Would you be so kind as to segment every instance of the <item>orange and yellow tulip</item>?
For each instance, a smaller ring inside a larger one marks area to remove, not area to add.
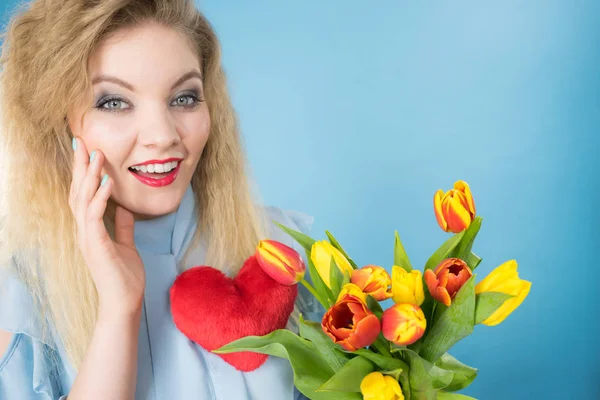
[[[382,374],[381,372],[372,372],[364,377],[360,385],[360,389],[363,396],[363,400],[404,400],[405,398],[398,381],[391,376]]]
[[[413,344],[422,337],[426,328],[426,319],[423,312],[420,307],[415,304],[405,303],[395,304],[395,305],[384,311],[382,318],[382,332],[384,337],[391,342],[401,346]]]
[[[490,326],[498,325],[520,305],[530,292],[531,282],[520,279],[517,270],[518,266],[515,260],[509,260],[496,268],[485,278],[475,286],[475,290],[476,294],[487,292],[498,292],[515,296],[505,301],[495,312],[482,322],[482,324]]]
[[[439,225],[444,231],[449,232],[458,233],[468,228],[475,217],[476,211],[475,204],[469,187],[467,183],[463,181],[458,181],[454,184],[454,188],[445,193],[441,189],[436,192],[434,196],[434,209],[436,218]]]
[[[351,282],[356,285],[365,293],[372,296],[376,301],[383,301],[391,297],[392,294],[389,288],[392,282],[390,277],[386,270],[380,266],[368,265],[360,269],[353,270],[351,277]]]
[[[451,301],[460,289],[472,276],[472,271],[464,261],[458,258],[450,258],[442,261],[434,271],[429,269],[425,271],[424,278],[428,288],[433,298],[439,301],[447,306],[451,306]]]
[[[376,340],[381,330],[381,324],[378,318],[368,309],[366,305],[360,298],[350,294],[346,294],[328,310],[323,317],[321,324],[323,332],[347,351],[352,351],[369,346]]]
[[[259,264],[265,273],[278,282],[285,285],[292,285],[296,284],[302,280],[305,274],[306,268],[303,260],[299,253],[292,248],[280,242],[272,240],[262,240],[257,247],[255,255]]]
[[[345,272],[349,275],[351,275],[354,269],[347,259],[344,256],[341,252],[327,241],[316,241],[312,247],[310,256],[311,260],[325,284],[331,289],[330,278],[330,270],[332,257],[338,267],[343,273]]]
[[[424,291],[421,271],[415,269],[408,273],[404,268],[397,266],[392,266],[392,298],[395,304],[404,303],[408,303],[415,304],[419,306],[424,302]]]

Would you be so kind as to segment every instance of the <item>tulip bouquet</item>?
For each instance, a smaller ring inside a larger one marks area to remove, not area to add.
[[[283,328],[264,336],[243,337],[214,351],[219,354],[248,351],[287,358],[293,366],[296,388],[310,399],[374,399],[388,400],[473,399],[457,392],[468,386],[476,377],[477,369],[464,364],[448,353],[453,345],[473,332],[475,325],[497,325],[518,307],[529,293],[531,283],[519,278],[515,260],[507,261],[477,283],[474,272],[482,259],[471,251],[482,222],[476,211],[470,188],[464,181],[458,181],[450,191],[439,190],[434,196],[434,209],[437,222],[443,230],[453,234],[429,258],[422,270],[414,268],[396,231],[391,277],[383,267],[374,265],[358,266],[328,231],[328,240],[318,241],[284,226],[279,225],[306,250],[308,268],[295,250],[279,242],[268,240],[262,241],[257,248],[256,256],[264,271],[274,279],[285,284],[303,284],[325,309],[322,320],[317,322],[300,318],[299,335]],[[384,310],[381,303],[388,301],[394,304]],[[305,270],[309,271],[310,283],[305,278]]]

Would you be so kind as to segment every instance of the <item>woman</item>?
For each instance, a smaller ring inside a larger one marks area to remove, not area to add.
[[[233,277],[263,236],[293,243],[267,222],[273,220],[306,232],[312,220],[300,214],[254,207],[244,167],[244,159],[232,106],[228,98],[218,43],[211,27],[188,0],[35,1],[12,20],[4,40],[2,55],[3,169],[3,196],[6,213],[1,217],[2,267],[0,271],[0,398],[14,400],[67,399],[284,399],[303,398],[293,387],[293,374],[287,360],[271,357],[256,371],[244,373],[189,340],[175,327],[169,306],[169,290],[178,274],[195,265],[211,265]]]

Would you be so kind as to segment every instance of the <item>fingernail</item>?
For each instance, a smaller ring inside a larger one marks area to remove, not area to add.
[[[74,137],[72,140],[72,147],[74,151],[77,149],[77,145],[76,140]]]
[[[96,152],[95,150],[93,151],[92,152],[90,156],[90,162],[92,162],[95,156]]]
[[[105,185],[107,182],[109,177],[108,174],[105,174],[101,182],[101,186],[105,186]]]

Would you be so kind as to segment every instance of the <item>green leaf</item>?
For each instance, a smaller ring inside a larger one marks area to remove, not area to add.
[[[423,358],[431,362],[435,361],[451,348],[456,343],[473,332],[475,312],[475,276],[472,276],[463,286],[458,292],[454,298],[450,307],[447,307],[440,303],[437,305],[436,314],[431,329],[424,340],[420,353]]]
[[[420,356],[413,351],[408,349],[402,352],[409,364],[409,378],[411,394],[413,399],[428,399],[434,400],[439,390],[446,387],[452,382],[453,376],[453,372],[442,369],[436,366]]]
[[[375,370],[375,365],[370,361],[365,358],[359,356],[352,359],[330,379],[317,389],[317,391],[353,392],[360,393],[360,385],[364,377]]]
[[[345,352],[341,351],[341,348],[336,344],[324,333],[319,323],[311,321],[306,321],[300,314],[300,322],[299,326],[300,330],[300,336],[312,342],[332,369],[336,372],[340,370],[349,360]]]
[[[444,259],[449,258],[453,251],[459,244],[465,232],[463,231],[457,234],[456,234],[451,237],[435,251],[432,255],[428,260],[425,265],[424,271],[428,269],[435,269]]]
[[[313,343],[296,335],[289,330],[281,329],[264,336],[250,336],[239,339],[211,352],[218,354],[224,354],[243,351],[249,351],[288,359],[294,372],[294,383],[300,392],[311,399],[318,400],[327,400],[331,399],[331,394],[315,391],[335,374],[334,372],[320,352]],[[339,399],[361,399],[354,396],[343,397],[340,392]]]
[[[404,248],[397,231],[395,231],[394,257],[394,265],[399,266],[409,272],[413,269],[407,254]]]
[[[343,278],[341,286],[342,288],[347,284],[351,282],[351,276],[349,272],[347,271],[343,271]]]
[[[344,277],[342,272],[335,262],[334,258],[331,256],[330,265],[330,284],[332,294],[335,302],[339,295]]]
[[[503,305],[505,301],[513,297],[512,295],[498,292],[484,292],[476,295],[475,320],[475,324],[480,324],[484,321],[490,316],[499,308]]]
[[[402,374],[407,374],[408,371],[406,371],[402,369],[395,369],[397,370],[387,371],[379,371],[384,375],[388,375],[393,377],[394,379],[399,380]]]
[[[391,349],[390,351],[391,353],[400,352],[407,349],[409,347],[405,346],[400,346],[392,343],[391,345]]]
[[[469,226],[464,232],[463,236],[459,244],[452,253],[452,257],[456,257],[461,259],[466,260],[471,253],[472,246],[479,231],[482,223],[482,217],[476,217]]]
[[[320,301],[323,306],[326,310],[333,304],[334,304],[336,300],[333,296],[333,294],[329,287],[327,286],[321,277],[310,257],[309,254],[307,258],[308,264],[308,268],[311,280],[313,282],[313,286],[322,301]]]
[[[366,294],[367,302],[367,307],[381,320],[383,314],[383,310],[380,303],[376,300],[370,295]]]
[[[332,234],[328,231],[325,231],[326,234],[332,246],[339,250],[346,259],[347,259],[354,269],[359,269],[359,268],[356,263],[352,260]]]
[[[347,353],[358,355],[363,357],[371,361],[379,368],[383,370],[394,370],[399,369],[408,370],[408,365],[401,360],[393,357],[384,356],[379,354],[373,353],[372,351],[365,349],[359,349],[353,352],[349,352]]]
[[[481,263],[482,259],[478,256],[475,254],[471,252],[467,257],[467,258],[468,259],[464,260],[471,269],[472,270],[473,270]]]
[[[465,388],[470,385],[477,375],[478,370],[462,363],[446,352],[435,364],[437,366],[445,370],[452,371],[453,373],[453,377],[452,382],[443,390],[450,392],[457,391]]]
[[[292,229],[281,224],[276,221],[272,222],[294,239],[310,254],[312,246],[315,242],[315,240],[308,236],[298,231]]]
[[[437,400],[477,400],[476,398],[470,397],[465,395],[440,391],[437,396]]]

